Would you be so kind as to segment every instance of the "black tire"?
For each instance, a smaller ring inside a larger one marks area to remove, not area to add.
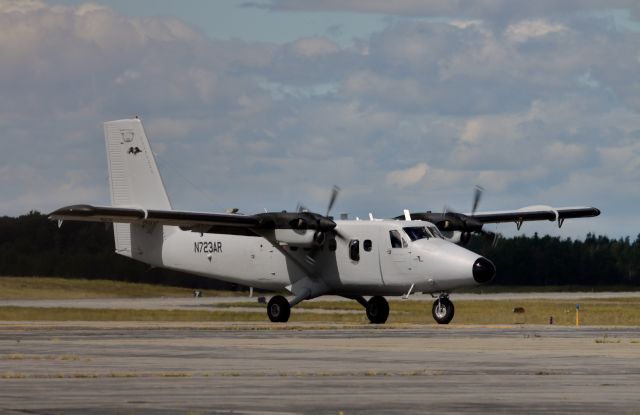
[[[441,297],[433,303],[432,310],[432,314],[435,321],[439,324],[449,324],[454,317],[455,309],[453,303],[446,297]]]
[[[271,322],[286,322],[289,320],[291,307],[290,307],[289,303],[285,297],[278,295],[271,298],[267,305],[267,313],[269,318]]]
[[[380,296],[374,296],[367,302],[366,313],[368,318],[372,324],[384,324],[388,318],[389,312],[389,305],[387,301],[384,297]]]

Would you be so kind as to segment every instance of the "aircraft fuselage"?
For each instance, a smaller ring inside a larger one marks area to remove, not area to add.
[[[281,290],[305,278],[316,279],[325,286],[324,293],[368,295],[400,295],[409,291],[434,293],[453,290],[461,287],[478,285],[478,278],[474,278],[473,266],[481,256],[439,237],[432,237],[412,240],[403,228],[423,227],[430,224],[423,221],[389,221],[336,221],[338,230],[345,238],[337,238],[322,245],[314,254],[313,263],[307,258],[314,248],[305,248],[275,242],[260,236],[253,236],[201,233],[180,230],[174,227],[164,226],[166,237],[162,246],[162,255],[147,257],[144,251],[132,245],[132,258],[154,265],[263,289]],[[401,237],[394,247],[392,233]],[[148,241],[141,241],[143,247]]]

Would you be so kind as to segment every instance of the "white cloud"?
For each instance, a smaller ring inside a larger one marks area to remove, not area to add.
[[[0,13],[5,14],[14,14],[21,13],[19,14],[29,13],[40,10],[44,9],[46,6],[42,1],[38,0],[6,0],[0,4]]]
[[[524,42],[531,39],[540,38],[551,34],[563,32],[568,30],[567,27],[561,24],[549,22],[541,19],[535,20],[528,20],[515,23],[510,25],[506,28],[505,33],[508,39],[515,42]]]
[[[635,0],[609,0],[605,4],[600,0],[566,0],[562,1],[550,0],[525,1],[503,0],[476,0],[472,2],[445,0],[397,0],[393,1],[379,0],[329,0],[312,2],[297,0],[271,0],[266,3],[260,3],[261,7],[266,7],[276,11],[309,11],[370,13],[417,17],[444,17],[459,18],[460,16],[501,21],[512,19],[520,19],[556,13],[575,13],[600,11],[604,9],[619,9],[628,10],[635,16],[640,15],[640,7]]]
[[[398,186],[402,188],[414,185],[418,183],[426,174],[428,170],[428,165],[425,163],[419,163],[412,167],[405,169],[401,170],[397,170],[389,172],[386,177],[386,183],[393,186]]]
[[[393,12],[384,29],[345,48],[322,36],[305,37],[283,44],[208,39],[196,28],[172,17],[125,16],[103,5],[54,6],[38,1],[0,2],[0,158],[1,214],[19,214],[33,208],[47,211],[72,202],[108,203],[101,122],[140,114],[156,152],[170,194],[177,208],[219,210],[235,205],[245,211],[293,209],[298,201],[323,212],[330,187],[336,183],[343,188],[336,209],[363,216],[371,210],[379,217],[399,215],[402,208],[439,210],[444,206],[470,207],[474,183],[487,189],[481,209],[493,210],[535,204],[592,204],[630,214],[640,202],[636,181],[640,180],[640,151],[635,144],[640,137],[640,85],[637,81],[639,33],[614,31],[601,17],[571,12],[569,4],[581,10],[595,10],[595,2],[543,2],[479,1],[467,6],[452,1],[346,2],[275,2],[272,10],[312,9]],[[624,235],[629,226],[619,221],[611,233]],[[417,19],[412,17],[436,13],[448,19]],[[584,87],[594,79],[598,87]]]
[[[309,37],[296,40],[291,46],[294,52],[309,58],[312,57],[336,53],[339,49],[337,44],[325,38],[317,37]]]
[[[550,165],[556,168],[563,168],[572,167],[581,164],[589,155],[589,149],[585,146],[573,143],[554,142],[546,146],[544,154],[544,160]]]

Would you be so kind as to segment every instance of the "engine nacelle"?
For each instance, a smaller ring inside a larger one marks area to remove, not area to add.
[[[287,244],[288,245],[303,248],[311,248],[315,244],[318,237],[315,233],[321,233],[312,229],[298,230],[300,229],[275,229],[273,232],[274,237],[278,242]]]

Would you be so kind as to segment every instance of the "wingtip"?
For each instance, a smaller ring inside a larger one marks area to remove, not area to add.
[[[95,209],[93,206],[85,204],[81,204],[77,205],[72,205],[63,207],[55,210],[47,215],[49,220],[58,220],[60,215],[66,214],[67,215],[71,214],[78,215],[91,215]]]

